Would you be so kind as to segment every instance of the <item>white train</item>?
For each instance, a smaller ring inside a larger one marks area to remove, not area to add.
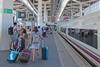
[[[78,18],[75,20],[67,22],[62,22],[57,24],[57,28],[58,32],[72,44],[72,46],[82,53],[82,54],[96,65],[98,66],[96,67],[100,67],[100,15],[98,11],[97,13],[93,13],[93,14]]]

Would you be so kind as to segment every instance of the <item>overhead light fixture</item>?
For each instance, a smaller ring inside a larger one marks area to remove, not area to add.
[[[16,2],[16,0],[13,0],[13,2]]]
[[[19,0],[22,2],[32,11],[37,15],[38,15],[32,7],[28,1],[29,0]]]
[[[63,0],[62,4],[61,5],[60,12],[58,16],[58,20],[62,14],[63,10],[65,9],[66,5],[67,4],[69,0]]]
[[[35,7],[31,1],[32,0],[29,0],[30,5],[32,6],[34,10],[38,13],[38,11]]]
[[[57,19],[57,21],[60,21],[60,19]]]
[[[72,1],[76,1],[78,0],[74,0]]]
[[[80,3],[80,1],[74,0],[72,0],[78,3]]]

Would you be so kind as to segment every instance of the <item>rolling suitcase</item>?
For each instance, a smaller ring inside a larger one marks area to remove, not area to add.
[[[42,47],[42,60],[48,60],[48,47]]]
[[[9,55],[8,53],[7,61],[10,62],[15,62],[16,61],[19,54],[20,53],[16,50],[10,50]]]
[[[26,49],[22,50],[22,51],[19,56],[18,60],[22,63],[27,63],[29,60],[31,55],[31,51],[29,49]]]

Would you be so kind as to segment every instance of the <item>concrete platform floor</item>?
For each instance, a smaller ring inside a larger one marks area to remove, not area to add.
[[[65,55],[66,54],[62,54],[66,56],[62,56],[64,57],[62,59],[61,57],[60,55],[59,57],[59,51],[57,49],[61,49],[59,48],[57,46],[61,47],[60,46],[56,44],[63,44],[56,38],[54,38],[55,36],[51,34],[50,33],[46,39],[45,38],[46,42],[45,40],[45,45],[49,47],[49,56],[48,54],[49,58],[48,56],[49,59],[46,61],[44,61],[40,59],[37,59],[35,56],[35,62],[34,63],[30,61],[29,62],[24,64],[18,63],[10,63],[6,61],[8,52],[2,52],[1,50],[0,55],[0,64],[1,66],[0,67],[63,67],[65,66],[62,65],[62,61],[60,60],[63,59],[64,60],[64,64],[66,64],[66,66],[65,67],[74,67],[78,67],[76,63],[74,62],[72,58],[69,54],[68,51],[66,52],[63,52],[65,53],[67,54]],[[61,51],[60,52],[60,53],[63,53]],[[61,48],[62,49],[64,48]],[[65,57],[65,60],[64,59]]]

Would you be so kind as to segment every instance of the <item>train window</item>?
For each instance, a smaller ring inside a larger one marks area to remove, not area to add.
[[[94,34],[97,34],[97,30],[93,30],[85,29],[79,29],[69,28],[68,31],[68,35],[69,35],[74,38],[83,42],[90,46],[91,46],[97,49],[98,48],[97,41],[97,35]]]
[[[64,33],[66,33],[66,28],[61,27],[60,31]]]

